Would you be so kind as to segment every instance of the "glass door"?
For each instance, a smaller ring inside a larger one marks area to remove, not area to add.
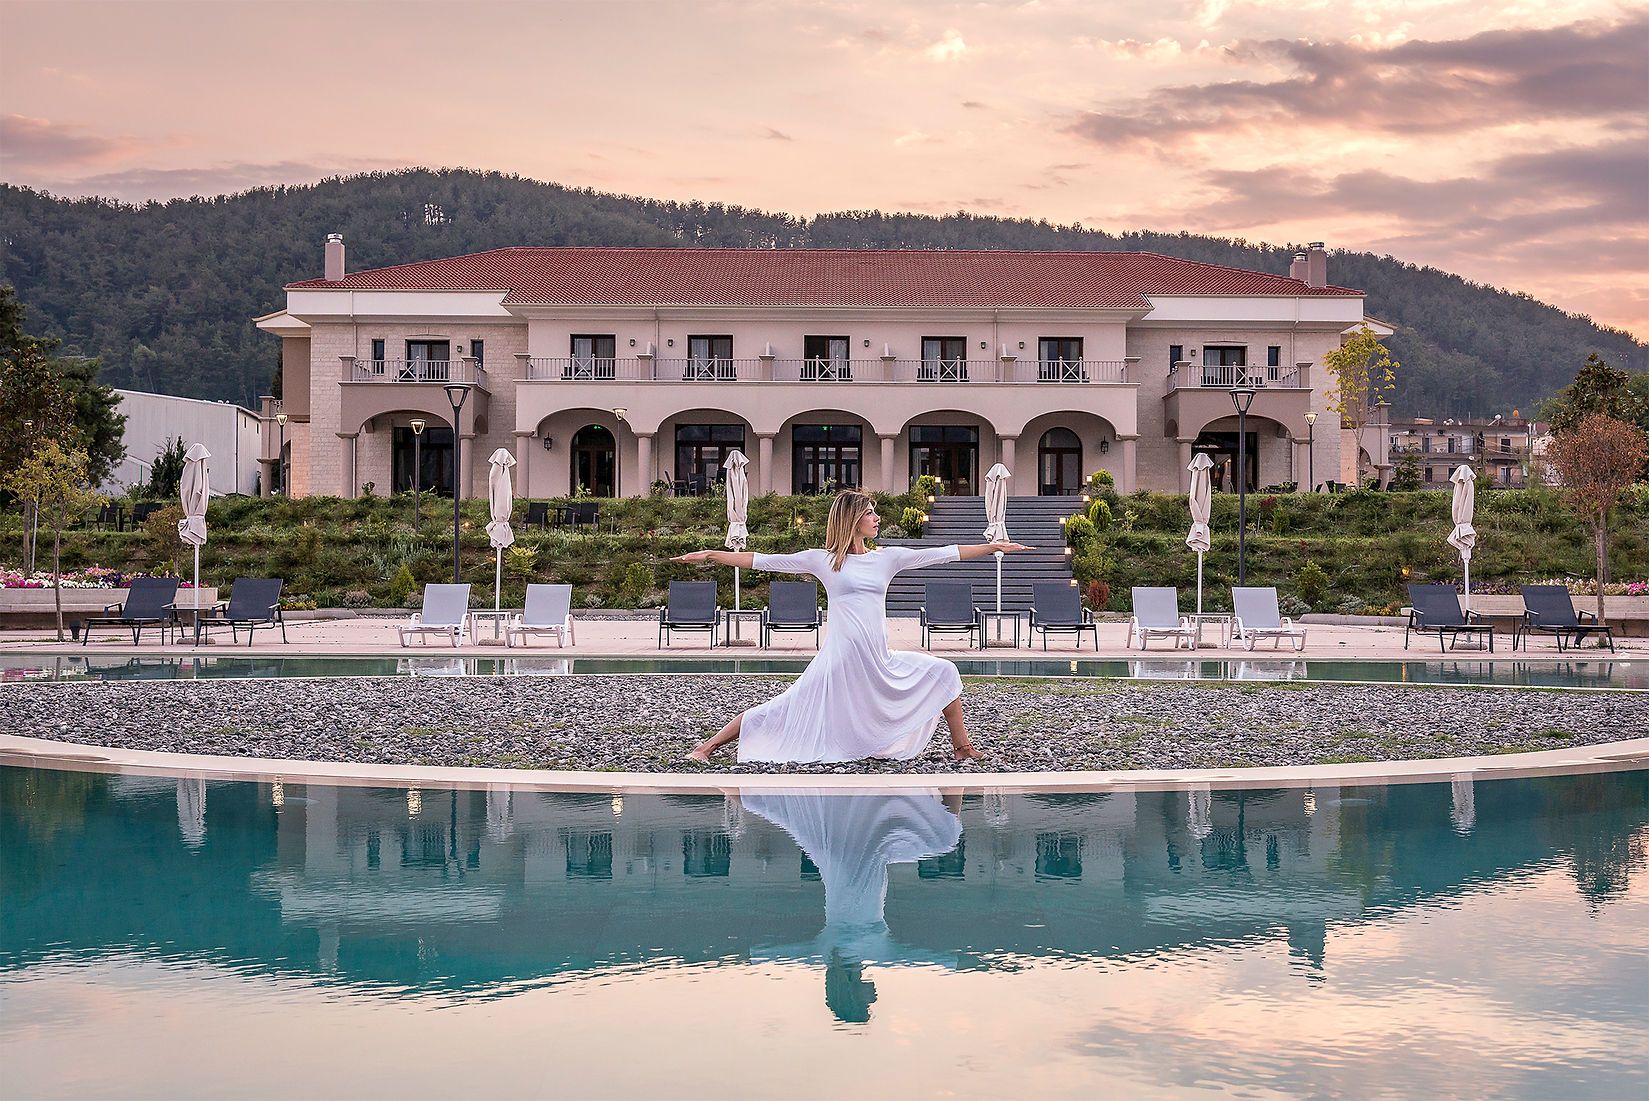
[[[430,340],[407,340],[406,345],[406,360],[399,374],[399,381],[434,382],[446,382],[450,380],[450,342]]]
[[[918,372],[918,381],[967,382],[966,339],[961,337],[924,337],[922,341],[922,363]]]
[[[571,450],[571,465],[570,494],[576,496],[581,489],[591,497],[616,497],[616,442],[611,431],[602,425],[587,425],[574,435]]]
[[[861,484],[862,454],[862,429],[858,426],[820,425],[797,425],[792,428],[793,451],[793,493],[806,495],[828,492],[846,488],[858,488]]]
[[[571,359],[562,377],[577,380],[613,380],[615,375],[616,336],[610,335],[572,335],[571,340]]]
[[[704,380],[725,381],[734,379],[734,369],[732,361],[732,336],[689,336],[688,341],[689,360],[685,377],[690,380]]]
[[[911,429],[911,469],[913,477],[933,476],[943,484],[945,495],[964,496],[977,495],[977,473],[978,429],[970,426],[916,426]]]
[[[804,361],[801,377],[804,381],[851,381],[850,350],[850,341],[848,337],[808,336],[804,338]]]

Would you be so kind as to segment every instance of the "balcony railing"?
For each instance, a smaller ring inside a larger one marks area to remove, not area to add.
[[[929,359],[910,360],[887,358],[856,360],[759,358],[755,359],[684,359],[571,357],[567,358],[523,358],[523,380],[535,382],[772,382],[795,383],[1001,383],[1124,384],[1128,382],[1127,360],[1090,360],[1072,361]]]
[[[456,360],[392,359],[375,360],[344,357],[348,368],[344,377],[349,381],[366,382],[431,383],[442,384],[455,382],[482,385],[486,384],[486,373],[479,363],[471,359],[461,358]]]
[[[1298,388],[1303,386],[1299,367],[1227,365],[1208,365],[1193,363],[1177,363],[1169,369],[1169,390],[1193,388],[1231,389],[1241,384],[1258,388]]]

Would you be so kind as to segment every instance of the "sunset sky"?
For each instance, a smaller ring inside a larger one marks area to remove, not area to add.
[[[0,179],[61,194],[160,199],[411,165],[471,167],[649,197],[720,201],[802,214],[868,208],[1026,216],[1113,230],[1144,228],[1371,250],[1516,290],[1649,337],[1649,6],[1586,0],[1038,0],[962,3],[868,0],[546,3],[0,2]]]

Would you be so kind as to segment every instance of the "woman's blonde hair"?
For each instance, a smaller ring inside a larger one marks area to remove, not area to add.
[[[839,571],[855,540],[857,530],[862,518],[874,509],[874,501],[869,495],[853,490],[844,490],[839,493],[833,503],[826,523],[825,549],[832,556],[832,570]]]

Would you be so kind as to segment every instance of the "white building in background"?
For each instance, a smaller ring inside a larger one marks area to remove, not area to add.
[[[181,436],[185,443],[203,442],[213,456],[208,465],[213,495],[254,494],[259,491],[259,459],[263,425],[257,413],[231,403],[118,389],[119,411],[126,419],[123,441],[127,456],[101,488],[104,492],[117,492],[148,479],[153,461],[173,439]]]

